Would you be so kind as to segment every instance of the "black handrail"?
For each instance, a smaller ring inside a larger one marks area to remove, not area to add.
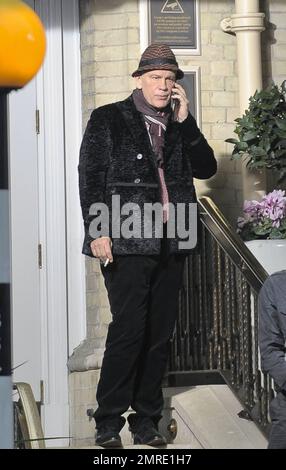
[[[272,381],[261,371],[258,344],[258,322],[257,299],[258,293],[268,274],[253,255],[210,198],[202,197],[198,203],[199,212],[198,245],[191,255],[187,257],[185,269],[183,286],[180,292],[179,313],[175,331],[171,343],[171,350],[168,375],[168,384],[173,386],[201,384],[226,383],[230,386],[243,405],[244,411],[243,415],[251,417],[263,431],[268,432],[268,407],[273,394]]]
[[[208,197],[203,197],[199,199],[199,207],[200,219],[205,226],[217,241],[220,246],[228,255],[234,264],[238,267],[253,289],[258,293],[268,275],[257,259],[249,250],[239,235],[235,232],[233,228],[212,200]]]

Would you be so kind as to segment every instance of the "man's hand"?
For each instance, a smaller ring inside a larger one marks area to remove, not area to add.
[[[175,81],[174,86],[172,89],[172,93],[171,97],[179,101],[178,111],[177,114],[177,118],[178,122],[182,122],[187,118],[189,111],[189,102],[187,98],[186,93],[183,87],[177,83]]]
[[[90,244],[91,250],[94,256],[99,258],[100,260],[104,262],[108,259],[110,263],[111,262],[113,261],[112,250],[111,252],[112,243],[110,237],[101,237],[92,241]]]

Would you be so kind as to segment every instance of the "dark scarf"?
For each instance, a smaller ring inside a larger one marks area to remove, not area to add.
[[[150,105],[145,98],[143,94],[142,90],[136,89],[133,92],[132,96],[136,109],[144,115],[144,119],[148,126],[148,131],[151,139],[153,150],[156,155],[157,159],[157,163],[159,167],[163,167],[163,151],[165,139],[165,129],[166,129],[171,111],[170,105],[168,105],[164,108],[160,110]]]

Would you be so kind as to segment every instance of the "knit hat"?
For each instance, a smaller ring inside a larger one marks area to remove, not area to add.
[[[170,70],[176,73],[176,78],[179,79],[183,78],[184,72],[180,70],[174,54],[168,45],[162,44],[157,44],[155,43],[148,46],[143,53],[140,60],[139,65],[137,70],[133,72],[132,76],[135,77],[141,75],[146,72],[153,70]]]

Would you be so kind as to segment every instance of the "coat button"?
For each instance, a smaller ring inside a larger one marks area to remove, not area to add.
[[[140,153],[139,153],[136,158],[139,160],[143,158],[143,155]]]
[[[138,184],[139,182],[140,184],[140,178],[136,178],[134,181],[134,183]]]

